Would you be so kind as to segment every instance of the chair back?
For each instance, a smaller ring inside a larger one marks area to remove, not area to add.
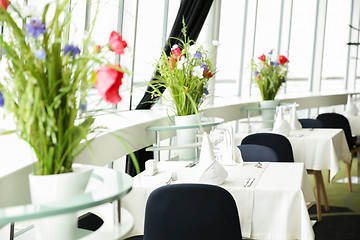
[[[238,147],[241,153],[242,159],[246,162],[279,162],[277,155],[274,150],[266,146],[253,144],[246,144],[244,145],[239,145]]]
[[[321,121],[316,119],[305,118],[303,119],[299,119],[300,124],[301,122],[302,128],[322,128],[324,127]]]
[[[241,145],[250,144],[254,144],[266,146],[274,150],[278,158],[279,162],[294,162],[294,160],[292,148],[290,141],[284,136],[279,134],[271,133],[256,133],[247,136],[243,139]]]
[[[324,128],[340,128],[344,131],[349,148],[349,149],[353,149],[354,143],[350,126],[348,119],[344,116],[340,114],[336,113],[324,113],[318,115],[317,120],[321,121],[322,125],[323,123]]]
[[[192,240],[205,239],[210,240],[227,239],[229,240],[242,239],[240,221],[236,204],[231,194],[223,188],[214,185],[200,184],[173,184],[160,187],[152,192],[147,201],[145,215],[144,240]]]

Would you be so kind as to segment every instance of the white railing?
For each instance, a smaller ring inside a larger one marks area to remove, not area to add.
[[[76,161],[80,163],[94,164],[94,158],[90,156],[95,156],[98,165],[103,166],[124,156],[130,151],[134,151],[146,147],[155,143],[155,136],[154,132],[145,130],[149,127],[154,126],[169,125],[173,116],[169,116],[166,110],[162,108],[157,108],[149,110],[137,110],[108,115],[99,117],[96,121],[99,125],[108,126],[107,132],[97,137],[91,144],[91,150],[92,154],[89,154],[89,150],[84,150],[78,157]],[[213,104],[207,106],[204,110],[204,116],[224,118],[225,122],[247,118],[247,112],[240,109],[246,107],[255,107],[259,106],[259,99],[243,99],[236,97],[225,97],[223,98],[215,98]],[[279,97],[280,101],[288,103],[297,102],[299,105],[298,109],[309,109],[330,106],[346,104],[348,94],[359,94],[359,92],[338,91],[337,93],[319,94],[312,93],[306,94],[302,93],[297,96],[294,93],[290,96],[285,96]],[[175,132],[165,131],[161,135],[161,139],[166,139],[175,135]],[[124,146],[117,136],[121,137],[129,144],[128,148]],[[261,114],[252,112],[252,115]]]

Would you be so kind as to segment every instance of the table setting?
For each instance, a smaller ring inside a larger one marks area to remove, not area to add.
[[[235,144],[240,145],[243,138],[252,133],[267,132],[275,133],[283,135],[287,137],[291,143],[295,162],[304,162],[306,169],[317,170],[330,170],[330,179],[333,179],[340,169],[339,161],[343,161],[346,163],[351,160],[351,154],[348,148],[345,135],[343,129],[327,129],[323,128],[319,129],[303,129],[296,114],[296,103],[293,103],[290,113],[288,106],[280,106],[277,108],[274,126],[273,130],[268,130],[256,129],[255,131],[247,132],[239,132],[235,138]]]
[[[305,239],[313,239],[314,235],[307,208],[315,202],[311,187],[308,181],[303,163],[287,163],[283,164],[264,162],[260,163],[252,162],[242,162],[240,152],[232,151],[226,156],[216,156],[208,134],[203,134],[199,161],[194,162],[182,161],[161,161],[157,163],[157,171],[155,175],[146,174],[147,170],[134,177],[133,189],[122,201],[123,207],[133,214],[135,224],[130,236],[143,234],[143,229],[146,201],[151,192],[161,186],[168,184],[193,183],[213,184],[224,188],[229,191],[235,200],[238,210],[243,237],[265,239]],[[236,146],[234,140],[229,148],[236,150]],[[295,213],[292,209],[298,209]]]

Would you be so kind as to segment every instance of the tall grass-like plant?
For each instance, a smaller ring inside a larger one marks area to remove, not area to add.
[[[30,144],[36,155],[38,161],[34,165],[34,174],[39,175],[57,174],[71,172],[74,159],[86,145],[82,145],[81,141],[87,141],[88,134],[93,132],[97,129],[94,125],[94,117],[93,112],[85,110],[86,98],[90,89],[95,87],[105,101],[115,104],[120,101],[119,88],[122,83],[124,72],[120,65],[111,64],[104,56],[107,49],[122,55],[127,44],[118,33],[112,31],[107,46],[91,45],[91,36],[99,6],[98,0],[96,13],[91,26],[82,42],[81,46],[76,46],[69,43],[68,39],[72,13],[68,0],[61,1],[57,0],[45,6],[40,17],[32,16],[30,9],[22,9],[6,0],[1,0],[0,5],[0,19],[4,24],[5,32],[0,38],[0,46],[2,53],[2,61],[7,61],[7,75],[2,74],[0,81],[0,90],[4,100],[5,113],[12,115],[16,124],[16,132],[23,139]]]
[[[251,62],[252,67],[252,71],[254,75],[254,79],[258,86],[263,100],[274,100],[275,97],[283,83],[285,83],[288,71],[288,59],[282,55],[277,56],[279,57],[275,57],[272,50],[266,57],[264,53],[258,58],[259,62],[256,64],[253,58]]]
[[[169,56],[164,52],[157,64],[157,70],[159,74],[156,79],[151,85],[153,88],[152,94],[155,96],[161,96],[171,103],[175,113],[178,116],[182,116],[195,114],[199,112],[200,107],[204,102],[206,95],[208,95],[208,83],[215,73],[209,54],[202,45],[195,44],[197,43],[189,39],[186,33],[185,23],[182,32],[185,40],[177,39],[180,43],[171,47],[171,52]],[[161,87],[165,88],[169,91],[170,99],[167,98],[157,89]]]

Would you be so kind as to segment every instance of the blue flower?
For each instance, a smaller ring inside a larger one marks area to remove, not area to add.
[[[209,93],[208,89],[205,87],[204,90],[204,95],[208,95]]]
[[[201,62],[200,67],[204,69],[204,71],[208,69],[208,65],[206,63],[202,63]]]
[[[40,60],[44,60],[45,59],[47,55],[46,51],[42,48],[37,50],[36,50],[34,54],[36,58]]]
[[[66,44],[64,48],[63,47],[62,52],[63,50],[65,55],[69,54],[73,59],[75,56],[76,55],[80,53],[80,49],[76,46],[71,45],[67,44]]]
[[[194,56],[195,58],[200,59],[202,58],[202,53],[200,51],[196,51],[195,55]]]
[[[2,93],[0,90],[0,107],[3,107],[4,105],[4,98]]]
[[[270,65],[274,65],[274,62],[272,61],[270,61]]]
[[[275,66],[279,66],[279,63],[277,62],[274,63]]]
[[[87,105],[85,103],[81,103],[80,108],[80,110],[84,112],[85,110],[86,112]]]
[[[25,24],[26,32],[27,35],[31,35],[35,38],[37,38],[40,34],[44,34],[46,31],[45,26],[46,25],[42,23],[41,20],[36,20],[32,19],[29,24]]]
[[[272,49],[270,52],[267,53],[270,55],[272,55],[273,51]]]
[[[259,71],[255,71],[254,74],[256,77],[259,73]]]

